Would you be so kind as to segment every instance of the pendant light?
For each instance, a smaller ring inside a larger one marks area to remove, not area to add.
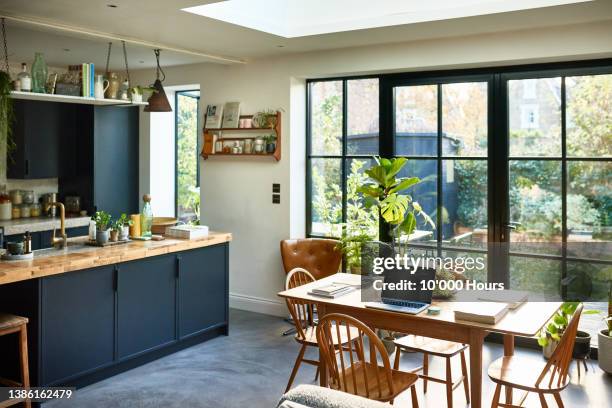
[[[159,60],[160,56],[160,49],[155,49],[154,51],[156,58],[157,67],[156,68],[156,80],[152,86],[155,90],[148,100],[148,105],[144,109],[145,112],[171,112],[172,110],[164,90],[162,83],[165,79],[165,73],[161,68]],[[160,81],[160,71],[162,75],[162,79]]]

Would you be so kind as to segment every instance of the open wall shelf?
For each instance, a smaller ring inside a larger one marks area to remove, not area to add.
[[[46,94],[29,92],[15,91],[11,91],[11,97],[14,99],[26,100],[43,101],[65,103],[70,103],[92,105],[110,105],[115,106],[119,105],[130,106],[145,106],[149,104],[146,102],[132,102],[131,100],[107,99],[101,99],[90,97],[74,96],[54,94]]]
[[[276,117],[276,122],[274,127],[270,128],[207,128],[205,127],[203,131],[204,146],[200,155],[206,160],[210,157],[218,156],[229,157],[227,156],[240,157],[273,157],[276,161],[280,161],[281,157],[281,112],[277,110]],[[219,135],[217,141],[231,141],[242,140],[250,138],[254,138],[253,134],[258,133],[269,133],[274,132],[277,137],[275,151],[272,153],[242,153],[238,154],[217,152],[212,154],[215,148],[214,144],[207,150],[206,137],[215,134]],[[229,137],[223,136],[223,132],[234,134],[240,134],[245,135],[240,137],[235,136]],[[239,119],[244,119],[251,118],[252,120],[253,115],[241,115]]]

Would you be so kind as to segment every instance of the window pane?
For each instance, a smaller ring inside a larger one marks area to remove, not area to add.
[[[561,156],[561,78],[542,78],[538,79],[508,80],[509,122],[509,136],[510,156]]]
[[[561,198],[561,165],[559,161],[529,160],[516,160],[509,163],[510,173],[509,197],[510,205],[510,223],[517,228],[510,233],[511,250],[516,251],[544,253],[559,253],[561,238],[562,219],[561,214],[562,209]]]
[[[445,156],[487,156],[488,115],[487,104],[487,83],[479,82],[477,83],[459,83],[442,85],[443,103],[442,101],[443,117],[442,125],[443,129],[442,151]]]
[[[449,245],[466,247],[485,248],[487,240],[487,164],[486,160],[444,160],[442,170],[443,180],[442,184],[443,198],[443,224],[441,228],[443,241]]]
[[[435,222],[436,218],[437,198],[437,165],[435,160],[424,160],[414,159],[408,161],[398,176],[401,177],[419,177],[422,181],[404,193],[411,196],[413,200],[419,203],[423,209]],[[408,238],[410,242],[429,243],[435,244],[437,230],[433,231],[430,225],[425,222],[421,217],[417,217],[417,230]]]
[[[567,156],[592,156],[596,157],[607,156],[612,156],[612,75],[599,75],[595,76],[566,77],[567,133]]]
[[[454,259],[455,272],[463,274],[466,278],[480,282],[488,282],[487,254],[480,253],[462,252],[446,250],[442,252],[442,257],[445,258],[449,257]],[[460,261],[459,259],[463,259],[465,261]],[[460,266],[462,262],[464,266]]]
[[[311,159],[311,218],[311,232],[313,235],[332,236],[337,237],[341,235],[342,208],[341,173],[341,159]]]
[[[546,300],[561,300],[560,284],[561,282],[561,262],[557,260],[541,259],[528,257],[510,256],[510,289],[528,291],[532,293],[544,296]]]
[[[425,85],[423,86],[408,86],[395,88],[395,146],[397,155],[433,156],[437,155],[437,85]]]
[[[341,155],[342,151],[342,81],[325,81],[312,83],[310,88],[311,128],[311,153],[314,155]]]
[[[190,96],[179,93],[177,95],[176,120],[177,131],[176,138],[176,144],[177,160],[176,164],[177,180],[177,218],[184,222],[190,222],[199,218],[200,192],[198,178],[198,110],[199,98]],[[189,95],[199,96],[199,91],[192,91]]]
[[[379,82],[377,78],[373,79],[351,80],[347,81],[347,150],[349,155],[371,155],[378,154],[379,150]]]
[[[357,192],[357,188],[367,183],[369,179],[364,171],[375,164],[374,159],[363,159],[350,159],[346,161],[347,187],[347,233],[351,236],[366,235],[373,240],[378,240],[379,232],[378,211],[376,207],[366,208],[364,204],[362,194]]]
[[[612,259],[612,169],[612,162],[589,162],[583,161],[577,162],[569,161],[567,169],[568,173],[567,200],[568,256],[599,259]]]

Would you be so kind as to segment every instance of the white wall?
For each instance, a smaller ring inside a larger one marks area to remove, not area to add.
[[[277,163],[265,158],[231,158],[215,157],[203,162],[201,171],[202,221],[213,229],[233,233],[230,255],[230,289],[232,306],[272,314],[283,315],[287,312],[275,294],[283,287],[284,278],[279,253],[279,241],[286,238],[303,236],[305,229],[304,202],[305,78],[378,72],[409,71],[598,58],[612,56],[612,23],[609,21],[569,26],[395,44],[383,46],[355,48],[313,53],[293,54],[282,57],[254,60],[245,65],[227,66],[204,64],[167,68],[165,86],[192,83],[201,83],[201,105],[241,100],[243,113],[251,113],[264,108],[283,108],[282,133],[282,160]],[[281,183],[281,205],[271,203],[272,184],[276,182]],[[145,85],[153,76],[153,72],[135,72],[132,78]]]

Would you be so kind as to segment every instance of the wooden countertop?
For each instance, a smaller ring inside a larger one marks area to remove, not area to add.
[[[0,261],[0,285],[5,284],[75,271],[94,267],[118,263],[214,245],[232,241],[231,233],[210,232],[208,237],[194,240],[166,239],[162,241],[133,241],[129,243],[105,247],[96,247],[83,245],[87,237],[70,238],[68,248],[62,250],[50,249],[35,251],[34,259],[26,261]]]

